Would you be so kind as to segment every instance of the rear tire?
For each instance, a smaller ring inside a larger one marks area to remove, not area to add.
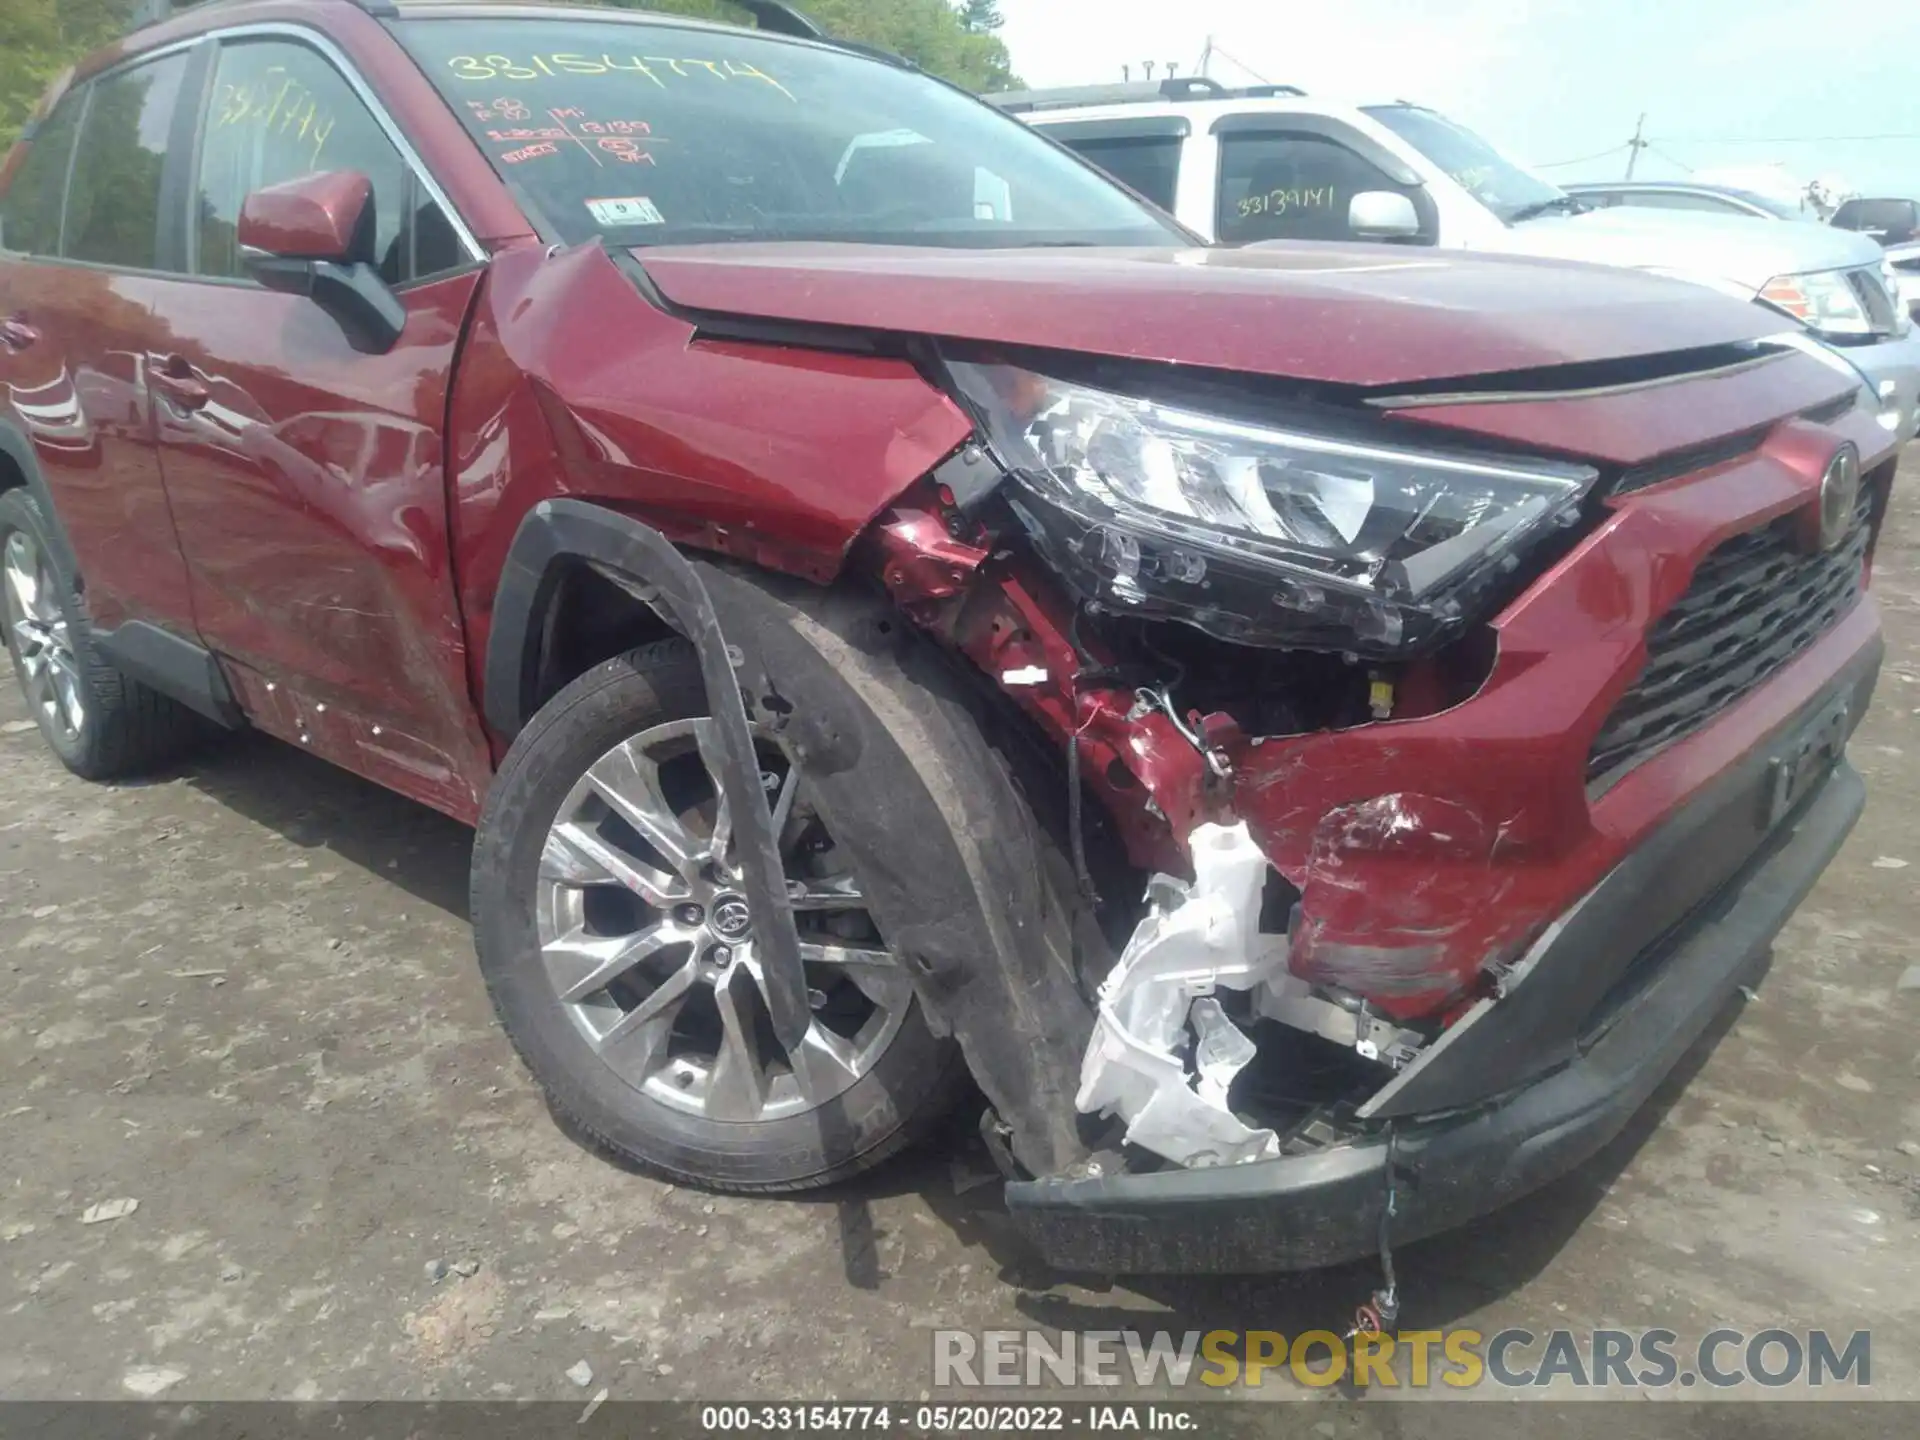
[[[804,788],[770,739],[760,743],[769,796],[795,791],[782,833],[814,1003],[813,1059],[779,1054],[759,1015],[745,923],[717,827],[702,736],[709,708],[693,649],[677,638],[643,647],[595,668],[553,697],[516,740],[495,782],[479,826],[473,863],[472,912],[480,965],[502,1025],[559,1116],[594,1142],[656,1174],[722,1191],[793,1192],[830,1184],[875,1166],[932,1128],[963,1094],[967,1076],[956,1045],[932,1034],[907,972],[860,910],[858,878],[832,865],[833,841],[805,811]],[[755,1077],[741,1084],[743,1052]]]
[[[0,495],[0,617],[4,617],[6,644],[32,715],[51,749],[68,769],[88,780],[106,781],[146,773],[179,758],[208,733],[206,723],[191,710],[122,674],[101,657],[74,579],[62,562],[47,518],[30,490],[15,487]]]

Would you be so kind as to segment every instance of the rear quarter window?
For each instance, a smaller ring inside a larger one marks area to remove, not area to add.
[[[177,53],[94,80],[73,164],[67,204],[63,249],[67,258],[127,268],[158,268],[160,193],[175,105],[188,63],[186,53]]]
[[[79,121],[84,95],[71,93],[60,102],[38,129],[0,202],[0,249],[29,254],[52,256],[59,252],[62,211],[68,166]]]
[[[1177,135],[1111,139],[1063,139],[1063,143],[1094,165],[1163,209],[1173,211],[1175,204],[1182,140]]]

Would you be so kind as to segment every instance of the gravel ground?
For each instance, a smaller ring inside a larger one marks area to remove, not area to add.
[[[929,1389],[931,1328],[1313,1328],[1339,1325],[1376,1282],[1370,1266],[1295,1277],[1084,1285],[1049,1274],[1021,1252],[977,1148],[957,1135],[848,1190],[790,1202],[711,1197],[623,1172],[562,1134],[496,1028],[474,965],[463,911],[469,836],[452,823],[272,741],[250,737],[154,783],[98,789],[70,777],[47,755],[8,682],[0,705],[0,1396],[15,1398],[570,1398],[907,1397]],[[1914,1037],[1920,990],[1898,991],[1920,931],[1920,592],[1920,475],[1906,480],[1876,578],[1892,648],[1878,700],[1851,748],[1873,791],[1866,819],[1783,937],[1758,1000],[1736,1005],[1621,1140],[1565,1181],[1460,1233],[1407,1250],[1401,1260],[1406,1326],[1665,1327],[1694,1338],[1717,1326],[1874,1329],[1873,1394],[1920,1399],[1920,1092]],[[127,1200],[138,1208],[113,1220],[89,1209]],[[1307,1394],[1283,1375],[1267,1394]]]

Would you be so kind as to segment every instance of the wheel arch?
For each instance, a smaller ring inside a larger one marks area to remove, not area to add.
[[[619,642],[602,659],[648,641],[687,631],[659,601],[651,574],[659,564],[658,546],[671,544],[656,530],[624,514],[585,501],[541,501],[527,513],[515,533],[496,587],[482,668],[482,711],[489,728],[504,742],[510,743],[549,697],[585,666],[567,667],[575,673],[556,673],[555,657],[575,589],[592,583],[621,592],[634,606]]]
[[[759,766],[736,668],[738,651],[727,644],[717,610],[701,577],[662,533],[631,517],[580,500],[554,499],[538,502],[523,520],[510,547],[498,587],[486,661],[482,705],[487,721],[503,738],[517,735],[530,717],[530,688],[538,674],[539,617],[550,613],[556,588],[572,565],[585,563],[617,579],[693,645],[719,735],[720,773],[714,775],[734,816],[744,894],[764,921],[763,989],[776,1033],[787,1047],[799,1044],[811,1022],[805,977],[772,816],[759,781]]]
[[[0,494],[23,487],[37,503],[54,543],[59,549],[58,560],[84,594],[84,581],[80,575],[71,543],[40,468],[31,443],[15,424],[0,418]]]
[[[1007,761],[996,751],[976,696],[948,673],[946,659],[882,598],[843,584],[828,588],[721,560],[683,557],[663,535],[629,516],[578,500],[550,500],[535,506],[518,528],[503,569],[484,664],[483,712],[501,737],[517,735],[537,707],[542,626],[569,571],[582,565],[615,577],[701,650],[696,624],[706,619],[714,664],[703,664],[710,702],[719,690],[764,729],[777,730],[811,773],[829,830],[856,849],[884,931],[906,957],[918,991],[937,1025],[958,1038],[976,1080],[1011,1130],[1013,1152],[1033,1173],[1055,1173],[1088,1153],[1072,1100],[1093,1017],[1079,977],[1110,959]],[[679,567],[696,576],[706,616],[676,615],[668,590]],[[887,826],[855,822],[886,810]],[[754,808],[767,815],[756,783]]]

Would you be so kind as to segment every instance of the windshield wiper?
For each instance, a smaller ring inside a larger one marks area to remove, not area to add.
[[[1524,206],[1507,216],[1508,223],[1516,223],[1557,211],[1572,214],[1584,213],[1593,207],[1574,196],[1562,194],[1549,199]]]

